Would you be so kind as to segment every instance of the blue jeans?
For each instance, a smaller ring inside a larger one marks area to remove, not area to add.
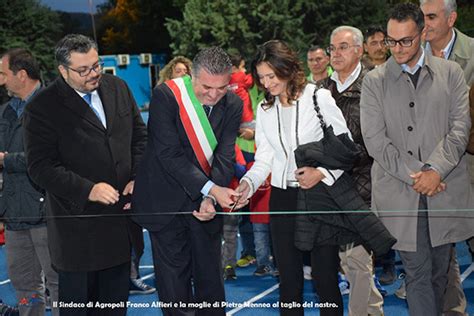
[[[274,267],[272,260],[270,258],[271,254],[270,243],[270,239],[269,224],[259,223],[253,223],[253,228],[255,248],[257,262],[257,266],[265,265],[273,269]]]

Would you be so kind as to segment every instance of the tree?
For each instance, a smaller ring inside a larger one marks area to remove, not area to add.
[[[457,1],[458,7],[457,14],[458,12],[458,17],[455,26],[463,32],[472,37],[474,37],[474,19],[472,18],[474,15],[474,5],[469,1]]]
[[[40,4],[38,0],[2,0],[2,8],[0,11],[0,51],[4,51],[10,48],[25,48],[30,50],[37,59],[41,68],[44,81],[48,82],[54,78],[57,73],[54,58],[54,47],[61,35],[61,26],[58,15],[47,7]]]
[[[182,19],[167,19],[166,25],[172,41],[170,45],[174,55],[194,56],[201,48],[211,45],[218,45],[225,49],[238,48],[244,57],[253,56],[256,46],[270,39],[281,39],[286,41],[294,47],[300,47],[308,40],[308,36],[304,34],[302,27],[303,16],[301,12],[302,6],[297,3],[303,1],[277,0],[250,0],[246,1],[228,0],[218,0],[210,2],[203,0],[188,0],[184,8]]]
[[[323,46],[328,45],[330,34],[334,28],[343,25],[347,25],[357,27],[363,32],[366,30],[367,26],[375,24],[386,25],[386,18],[388,10],[388,3],[384,0],[326,0],[312,2],[308,1],[303,4],[305,8],[306,13],[303,26],[306,34],[311,34],[311,43]]]
[[[171,0],[111,0],[99,6],[98,21],[99,45],[102,54],[133,53],[156,52],[170,54],[169,46],[170,38],[168,32],[164,26],[165,18],[178,16],[181,13],[179,8],[184,6],[184,0],[175,1]]]

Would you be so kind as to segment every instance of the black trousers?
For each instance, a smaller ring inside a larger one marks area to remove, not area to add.
[[[304,315],[303,304],[303,285],[304,281],[302,268],[303,264],[303,252],[296,248],[294,243],[295,225],[295,215],[275,215],[271,214],[270,221],[272,236],[273,248],[280,275],[280,315]],[[343,315],[343,303],[338,284],[338,271],[339,265],[338,246],[329,245],[316,247],[311,251],[311,261],[313,281],[320,303],[334,303],[338,307],[325,307],[320,309],[320,315],[324,316],[329,315]],[[297,196],[297,189],[291,188],[284,190],[272,186],[270,202],[270,212],[275,211],[285,211],[296,210]],[[300,304],[301,308],[283,308],[284,304],[291,304],[294,302]]]
[[[157,290],[161,302],[167,303],[171,302],[172,306],[162,308],[164,316],[173,315],[225,315],[225,310],[222,306],[213,307],[212,303],[225,302],[224,285],[221,262],[221,231],[212,234],[206,231],[204,225],[191,215],[178,215],[166,227],[157,232],[150,232],[152,247]],[[204,302],[212,304],[201,309],[195,308],[193,303],[199,304]]]
[[[111,268],[97,271],[81,272],[58,271],[59,281],[59,306],[61,316],[66,316],[71,315],[78,316],[102,315],[109,316],[118,316],[125,315],[129,291],[130,262],[125,263]],[[96,307],[96,304],[104,304],[103,307]],[[76,304],[72,306],[63,305],[72,303]],[[120,304],[115,306],[113,309],[111,304]]]
[[[144,252],[144,243],[143,228],[139,225],[131,220],[132,219],[127,219],[127,224],[131,245],[132,252],[131,254],[132,260],[131,264],[130,279],[136,279],[140,278],[139,271],[139,266],[140,260]]]

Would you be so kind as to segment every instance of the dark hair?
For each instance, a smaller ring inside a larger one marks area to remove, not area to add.
[[[325,56],[326,55],[327,57],[327,53],[326,49],[321,47],[322,46],[317,45],[313,45],[308,49],[308,53],[311,52],[313,52],[318,50],[322,50]]]
[[[35,80],[40,80],[41,76],[40,75],[40,69],[38,63],[34,57],[31,52],[26,49],[20,48],[15,48],[7,51],[4,55],[8,58],[9,68],[14,74],[21,70],[25,70],[29,78]]]
[[[228,54],[229,54],[230,59],[233,66],[238,68],[243,59],[240,53],[236,50],[229,50]]]
[[[288,81],[287,86],[287,94],[289,102],[296,100],[299,94],[304,88],[307,82],[303,69],[302,64],[295,51],[291,50],[285,42],[278,40],[270,40],[259,47],[256,55],[251,65],[251,70],[252,76],[258,87],[265,91],[265,103],[262,105],[269,109],[275,103],[275,97],[265,90],[260,81],[256,67],[262,63],[267,63],[270,68],[274,71],[278,79]]]
[[[230,74],[232,70],[232,64],[230,59],[228,55],[222,48],[214,46],[215,47],[206,48],[202,50],[194,57],[192,66],[193,76],[197,77],[199,72],[203,67],[210,75],[220,75],[228,73]]]
[[[418,30],[421,32],[424,27],[424,17],[423,13],[420,8],[420,7],[412,3],[400,3],[394,7],[391,11],[389,15],[389,20],[393,19],[399,22],[405,22],[411,20],[415,22]]]
[[[62,38],[57,44],[55,50],[55,58],[58,64],[59,65],[70,66],[70,58],[72,52],[83,53],[83,54],[87,53],[92,49],[98,51],[98,47],[95,41],[89,37],[81,34],[69,34]]]
[[[375,35],[376,33],[380,33],[384,34],[385,37],[386,35],[386,30],[380,25],[372,25],[368,27],[364,34],[364,41],[367,42],[368,38]]]

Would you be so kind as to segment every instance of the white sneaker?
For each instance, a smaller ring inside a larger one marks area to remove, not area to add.
[[[304,279],[307,280],[312,280],[312,276],[311,274],[312,270],[311,266],[308,266],[304,265],[303,267]]]

